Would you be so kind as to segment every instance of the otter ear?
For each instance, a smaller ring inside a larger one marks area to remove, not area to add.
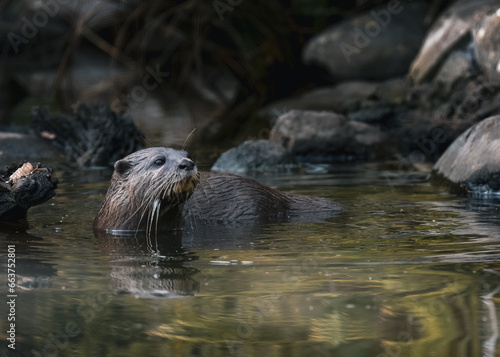
[[[130,163],[127,160],[123,159],[117,161],[114,166],[114,169],[117,174],[122,175],[126,173],[131,167]]]

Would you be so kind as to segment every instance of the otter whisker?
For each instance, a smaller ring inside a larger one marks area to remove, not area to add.
[[[155,201],[155,205],[157,205],[156,210],[156,219],[155,234],[155,238],[157,241],[158,232],[158,228],[159,216],[161,207],[161,203],[160,199],[156,199]]]
[[[153,204],[149,212],[149,215],[146,227],[147,227],[146,232],[149,238],[154,220],[155,214],[155,212],[157,216],[159,215],[160,205],[160,196],[155,190],[151,195],[152,199],[148,202]],[[144,215],[148,208],[147,206],[140,220],[141,222]],[[158,224],[158,218],[156,221],[156,227]],[[159,187],[157,191],[162,190]]]
[[[154,215],[157,208],[158,199],[154,199],[152,203],[151,211],[150,209],[148,212],[148,218],[146,224],[146,233],[149,238],[150,236],[151,230],[154,218]]]
[[[155,212],[157,217],[158,216],[160,203],[160,201],[158,198],[154,200],[152,209],[151,210],[148,219],[146,231],[147,237],[150,238],[151,234],[151,232],[155,217]]]
[[[152,253],[153,252],[151,240],[150,235],[148,233],[148,226],[146,229],[146,238],[147,248],[150,253]]]
[[[138,212],[144,209],[142,213],[137,226],[136,231],[138,231],[143,218],[147,210],[147,208],[152,202],[156,195],[151,194],[155,188],[154,186],[150,186],[143,196],[144,197],[150,197],[150,199],[148,200],[143,201],[128,217],[122,223],[123,225],[133,218]]]
[[[148,208],[152,202],[152,201],[154,198],[153,196],[152,198],[146,201],[142,204],[139,207],[125,222],[129,220],[135,216],[139,211],[139,210],[143,209],[142,213],[138,221],[136,232],[139,231],[140,226],[145,215],[148,210]]]
[[[196,128],[194,128],[188,135],[185,140],[182,147],[182,150],[186,150],[186,144],[191,135],[195,132]]]
[[[146,237],[150,238],[150,228],[149,224],[150,226],[151,217],[151,213],[149,210],[148,213],[146,224]]]
[[[164,199],[168,197],[172,196],[173,187],[174,185],[173,183],[169,183],[165,188],[163,191],[161,195],[162,199]]]
[[[148,205],[149,201],[145,201],[147,202],[142,203],[129,217],[122,222],[122,226],[123,225],[133,218],[144,206]],[[140,226],[140,222],[142,220],[142,216],[141,216],[141,220],[140,219],[139,224]],[[138,229],[137,227],[136,232]]]
[[[145,197],[149,197],[151,198],[143,203],[136,212],[138,212],[139,209],[144,208],[140,217],[138,221],[138,224],[136,230],[137,232],[147,212],[149,216],[150,208],[150,206],[152,211],[154,208],[154,201],[159,197],[159,193],[155,192],[161,190],[161,188],[157,188],[153,186],[151,186],[146,192],[146,193]],[[147,223],[146,226],[146,233],[149,234],[148,228],[149,224]],[[133,214],[130,218],[128,219],[132,218]],[[149,222],[149,218],[148,221],[146,221]]]
[[[155,241],[157,242],[157,238],[158,228],[159,215],[161,207],[161,202],[159,198],[158,198],[154,200],[153,204],[153,208],[152,208],[148,226],[147,233],[148,240],[150,244],[150,251],[155,253],[159,252],[158,251],[157,243],[156,242],[155,246],[155,249],[153,250],[151,238],[151,231],[153,222],[156,217],[155,234]],[[156,212],[156,216],[155,218],[155,214]]]
[[[155,215],[155,212],[158,218],[160,209],[160,198],[159,200],[160,195],[156,191],[161,191],[161,188],[152,187],[146,191],[145,197],[149,197],[151,198],[143,203],[139,208],[129,219],[136,213],[143,208],[142,213],[138,221],[138,224],[136,230],[137,232],[146,214],[148,217],[146,223],[146,234],[149,238],[150,235]],[[156,227],[157,227],[159,219],[157,218],[156,223]]]

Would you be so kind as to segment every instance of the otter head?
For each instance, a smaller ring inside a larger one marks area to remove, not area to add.
[[[145,230],[148,234],[153,230],[175,229],[182,225],[182,209],[185,202],[190,197],[199,181],[199,173],[194,163],[187,156],[187,152],[166,148],[156,147],[141,150],[131,154],[115,163],[110,187],[94,223],[94,228],[98,230],[117,231],[130,231]]]

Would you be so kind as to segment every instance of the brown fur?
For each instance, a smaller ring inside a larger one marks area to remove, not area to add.
[[[314,213],[320,211],[337,210],[338,206],[328,200],[281,192],[261,184],[254,180],[236,175],[225,173],[209,172],[211,173],[202,173],[199,184],[193,194],[184,207],[183,216],[188,225],[194,220],[201,220],[205,222],[212,222],[227,223],[245,220],[249,220],[262,222],[287,217],[294,214]]]
[[[149,231],[153,228],[160,230],[181,228],[184,222],[191,227],[199,221],[208,222],[229,223],[238,221],[259,222],[283,218],[296,213],[305,214],[339,209],[336,205],[328,200],[281,192],[261,184],[254,180],[231,174],[214,172],[199,174],[195,166],[193,172],[184,177],[185,172],[179,169],[179,163],[186,159],[186,152],[162,148],[152,148],[139,151],[126,157],[116,163],[111,183],[101,208],[94,222],[94,229],[99,231],[144,230]],[[159,170],[150,164],[158,155],[167,155],[168,159],[163,169]],[[159,191],[162,195],[161,209],[155,208],[154,202],[159,196]],[[170,191],[164,187],[175,184]]]
[[[115,168],[108,191],[94,222],[94,229],[98,231],[128,231],[145,230],[150,232],[153,227],[157,230],[176,229],[182,225],[182,207],[193,191],[199,179],[199,172],[185,152],[162,148],[151,148],[138,151],[116,162]],[[181,168],[183,162],[192,165],[191,169]],[[165,160],[164,164],[160,165],[154,164],[158,160]]]

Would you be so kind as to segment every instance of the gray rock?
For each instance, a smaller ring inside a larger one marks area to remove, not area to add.
[[[473,32],[473,39],[476,58],[479,66],[482,72],[486,76],[489,81],[497,82],[500,81],[500,8],[499,10],[483,19]]]
[[[406,99],[410,86],[410,82],[408,78],[393,78],[386,81],[380,82],[377,86],[374,96],[381,102],[385,104],[400,105],[405,103]]]
[[[445,179],[451,183],[453,188],[457,188],[461,190],[483,193],[487,193],[500,190],[500,116],[493,116],[482,121],[470,128],[458,137],[447,149],[433,167],[433,177],[436,179]]]
[[[213,171],[217,171],[233,173],[240,173],[259,172],[274,173],[287,171],[297,167],[297,163],[293,156],[281,145],[265,140],[259,140],[255,141],[247,141],[240,145],[227,151],[220,156],[212,168]]]
[[[364,79],[381,80],[396,77],[406,74],[411,63],[418,51],[425,35],[424,19],[429,5],[423,2],[404,3],[398,2],[389,2],[370,11],[335,25],[316,35],[306,45],[303,52],[303,59],[306,64],[315,64],[327,69],[334,80]]]
[[[360,102],[374,96],[378,87],[378,83],[363,81],[349,81],[340,83],[334,86],[322,87],[304,93],[298,96],[283,99],[267,105],[257,112],[256,116],[261,119],[270,120],[290,110],[315,110],[319,111],[326,110],[333,111],[339,113],[345,113],[349,107],[355,106]]]
[[[409,81],[405,78],[396,78],[377,83],[375,92],[369,97],[351,103],[345,112],[346,116],[352,121],[357,121],[371,123],[383,123],[388,124],[388,121],[394,118],[396,114],[407,109],[408,103],[407,99],[409,91]]]
[[[394,113],[394,107],[376,102],[375,102],[365,105],[357,110],[348,113],[348,118],[353,121],[366,122],[370,123],[375,122],[380,122],[389,117]]]
[[[434,24],[429,31],[417,57],[411,65],[410,76],[416,83],[420,83],[432,79],[446,60],[447,56],[455,50],[465,49],[470,41],[471,31],[481,19],[483,19],[487,12],[500,5],[500,0],[458,0],[447,9]]]
[[[435,78],[436,81],[445,84],[452,85],[458,81],[463,78],[470,78],[475,72],[472,64],[474,58],[469,51],[462,50],[458,50],[453,52],[448,56],[439,70]]]
[[[271,132],[271,140],[282,145],[302,161],[344,161],[362,159],[374,154],[371,146],[382,142],[385,137],[378,128],[361,122],[349,121],[345,116],[330,112],[324,112],[292,110],[279,117]]]
[[[384,137],[379,128],[362,122],[350,121],[349,126],[352,131],[354,141],[356,146],[359,147],[355,149],[362,149],[360,150],[354,150],[354,153],[359,153],[366,154],[363,152],[369,150],[370,146],[381,142]]]

